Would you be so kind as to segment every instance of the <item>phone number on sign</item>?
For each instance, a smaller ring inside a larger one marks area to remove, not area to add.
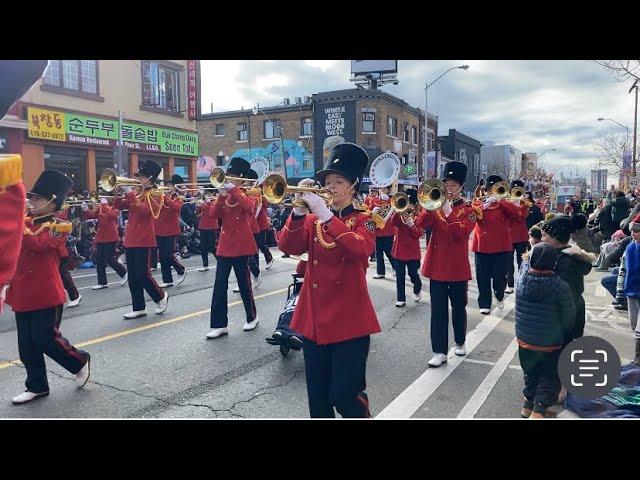
[[[66,134],[62,133],[53,133],[49,132],[30,129],[29,132],[29,136],[33,138],[48,139],[52,140],[65,141]]]

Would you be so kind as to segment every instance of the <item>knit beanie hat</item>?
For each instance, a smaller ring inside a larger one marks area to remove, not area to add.
[[[541,240],[542,236],[542,231],[539,226],[535,225],[529,229],[529,230],[528,234],[532,237],[538,240]]]
[[[576,215],[575,216],[574,222],[576,226],[577,231],[578,230],[584,229],[587,225],[588,220],[585,214],[580,213]]]
[[[543,242],[535,245],[532,249],[529,258],[529,264],[531,268],[538,270],[553,270],[556,260],[556,249],[549,244]]]
[[[576,219],[570,216],[561,214],[543,223],[542,230],[562,243],[566,243],[569,241],[571,233],[576,232]]]

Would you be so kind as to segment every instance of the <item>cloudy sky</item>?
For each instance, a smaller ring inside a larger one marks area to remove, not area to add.
[[[523,151],[540,153],[553,147],[558,151],[546,153],[540,162],[548,169],[561,168],[566,175],[585,174],[595,166],[597,156],[593,145],[595,140],[609,134],[625,131],[611,122],[596,122],[597,117],[608,117],[628,126],[633,134],[634,97],[627,93],[630,85],[618,82],[600,66],[590,61],[540,61],[418,60],[399,60],[398,65],[399,85],[384,85],[383,90],[405,100],[413,106],[424,108],[424,83],[434,79],[450,67],[465,64],[471,66],[467,71],[453,70],[429,89],[429,112],[439,116],[439,135],[445,134],[452,128],[481,141],[493,141],[497,144],[511,144]],[[284,97],[294,98],[330,90],[353,88],[350,78],[350,60],[267,61],[202,61],[202,113],[215,112],[253,107],[257,102],[264,106],[278,105]]]

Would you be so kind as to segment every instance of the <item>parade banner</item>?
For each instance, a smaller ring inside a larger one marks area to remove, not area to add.
[[[28,107],[28,136],[32,138],[51,141],[75,143],[115,148],[118,140],[118,120],[59,111]],[[122,136],[123,142],[129,149],[154,152],[190,156],[198,156],[198,133],[145,125],[137,123],[123,122],[122,127]]]

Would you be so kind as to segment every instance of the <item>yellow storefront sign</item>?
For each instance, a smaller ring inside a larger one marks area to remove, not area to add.
[[[65,129],[65,121],[63,112],[54,111],[28,107],[28,134],[30,138],[34,138],[64,142],[66,140]]]

